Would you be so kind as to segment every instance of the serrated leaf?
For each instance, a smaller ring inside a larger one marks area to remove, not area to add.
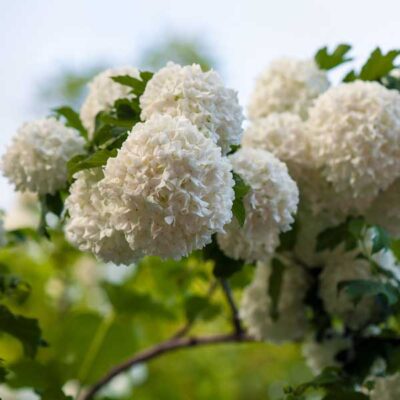
[[[379,282],[367,280],[347,280],[339,283],[337,288],[339,292],[343,290],[348,295],[356,306],[364,297],[369,297],[382,296],[385,300],[389,306],[391,306],[397,303],[399,299],[400,294],[398,289],[388,283]]]
[[[86,156],[80,155],[73,157],[67,164],[68,172],[70,180],[76,172],[87,169],[93,168],[100,167],[106,164],[108,159],[117,155],[117,149],[107,150],[109,149],[101,149],[90,155]]]
[[[79,131],[83,138],[84,137],[87,141],[88,137],[88,134],[86,130],[81,121],[79,114],[70,107],[66,106],[62,106],[64,107],[60,107],[53,110],[56,114],[65,118],[66,120],[66,126],[73,128]]]
[[[245,207],[243,202],[246,195],[251,189],[237,173],[233,172],[233,178],[235,182],[234,188],[235,198],[233,202],[232,208],[232,212],[234,216],[237,220],[240,226],[243,226],[245,221],[246,215]]]
[[[388,233],[382,228],[378,226],[374,226],[370,228],[372,232],[372,247],[371,251],[373,255],[374,254],[384,249],[386,249],[386,250],[390,248],[390,239]]]
[[[352,58],[346,58],[346,54],[351,50],[351,46],[346,44],[339,44],[332,53],[329,53],[328,48],[324,47],[318,50],[314,57],[316,62],[320,69],[325,70],[329,70],[352,60]]]
[[[45,344],[41,336],[41,330],[37,320],[14,314],[6,307],[0,304],[0,331],[8,334],[19,340],[22,344],[26,355],[33,358],[36,354],[39,347]]]
[[[362,68],[358,78],[362,80],[369,81],[379,80],[389,74],[389,72],[395,68],[394,61],[400,53],[400,50],[392,50],[383,55],[382,51],[378,46],[371,54],[369,58]]]
[[[271,318],[275,321],[279,318],[279,310],[278,312],[279,300],[281,295],[281,291],[283,283],[285,269],[285,265],[277,258],[273,258],[270,267],[272,270],[269,278],[268,289],[268,294],[271,300],[270,313]]]

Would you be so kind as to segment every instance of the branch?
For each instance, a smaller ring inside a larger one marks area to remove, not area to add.
[[[242,335],[244,331],[244,329],[242,328],[238,310],[235,303],[228,281],[225,279],[221,278],[220,281],[222,287],[226,298],[231,309],[232,315],[232,321],[237,335]]]
[[[223,334],[203,337],[181,338],[173,338],[141,352],[119,365],[113,368],[102,378],[89,389],[81,398],[81,400],[88,400],[93,399],[96,394],[116,376],[136,365],[153,359],[167,353],[182,349],[214,344],[250,342],[257,341],[253,338],[243,333],[241,334],[233,333],[235,334]]]

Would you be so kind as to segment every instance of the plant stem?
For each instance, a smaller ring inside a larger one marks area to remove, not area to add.
[[[222,287],[226,298],[230,307],[232,314],[232,320],[236,334],[241,335],[244,331],[241,325],[241,323],[238,310],[235,303],[231,290],[230,286],[227,280],[222,278],[221,277],[220,282]]]
[[[173,338],[141,352],[124,362],[111,369],[107,374],[96,383],[82,396],[80,400],[88,400],[93,399],[96,394],[116,376],[128,370],[138,364],[151,360],[160,356],[180,349],[191,348],[207,345],[227,343],[254,342],[255,339],[243,333],[234,333],[232,334],[223,334],[211,336],[199,337]]]

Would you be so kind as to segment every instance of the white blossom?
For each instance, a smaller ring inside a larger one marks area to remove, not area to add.
[[[381,377],[377,377],[374,379],[375,385],[370,395],[371,400],[396,400],[400,399],[400,373],[396,373],[388,376]]]
[[[66,238],[74,245],[82,251],[88,251],[93,253],[99,258],[106,262],[110,261],[119,264],[129,264],[137,260],[137,256],[130,248],[123,233],[115,229],[111,224],[111,214],[113,210],[100,191],[99,184],[103,177],[103,173],[101,168],[80,171],[74,176],[76,179],[70,188],[70,194],[65,203],[66,208],[70,216],[65,228]]]
[[[112,217],[114,227],[124,232],[132,249],[140,255],[157,255],[161,257],[178,259],[210,243],[212,234],[223,231],[223,226],[232,219],[231,209],[234,195],[230,161],[221,156],[221,150],[210,139],[205,137],[186,117],[174,117],[156,114],[144,123],[136,124],[116,157],[109,159],[104,171],[105,177],[101,185],[105,195],[113,206]]]
[[[263,117],[265,117],[272,113],[292,112],[299,115],[301,118],[306,119],[308,114],[308,110],[315,98],[328,89],[329,83],[326,72],[319,69],[314,60],[298,60],[287,58],[282,58],[272,62],[267,68],[258,78],[253,92],[251,96],[248,112],[250,119],[254,120]]]
[[[307,364],[314,374],[318,374],[328,367],[340,367],[341,363],[338,361],[337,357],[341,352],[350,350],[352,346],[352,341],[350,338],[341,336],[336,334],[326,338],[319,342],[314,339],[309,339],[303,343],[302,352],[305,358]]]
[[[131,98],[135,96],[131,94],[131,88],[113,81],[112,77],[127,75],[137,79],[141,79],[139,70],[135,67],[127,66],[125,67],[113,68],[105,70],[94,77],[88,85],[89,91],[80,111],[80,116],[83,124],[91,136],[93,134],[95,127],[95,119],[97,114],[102,111],[107,111],[111,109],[116,100],[124,98]]]
[[[335,199],[336,207],[343,211],[359,213],[364,212],[379,192],[386,189],[398,176],[400,165],[400,94],[396,91],[387,89],[378,83],[372,82],[355,81],[351,83],[344,83],[327,91],[317,99],[314,106],[310,109],[307,132],[309,135],[317,168],[336,194]]]
[[[238,101],[236,91],[225,87],[219,75],[214,70],[203,72],[199,65],[181,66],[170,62],[153,76],[147,85],[144,93],[140,99],[143,119],[147,119],[156,113],[174,116],[185,116],[204,134],[209,137],[222,148],[222,152],[226,154],[232,145],[240,143],[242,131],[243,113]]]
[[[356,258],[354,252],[345,252],[340,249],[327,256],[324,268],[320,276],[320,281],[319,294],[324,304],[326,311],[331,314],[341,317],[346,325],[353,329],[358,329],[362,328],[369,323],[375,320],[379,312],[378,306],[372,297],[363,297],[356,305],[344,290],[338,291],[338,284],[341,282],[355,280],[376,280],[372,273],[370,264],[367,260],[360,258]]]
[[[288,174],[287,167],[270,153],[261,149],[243,148],[229,157],[234,170],[250,188],[243,201],[246,214],[246,218],[242,228],[235,217],[231,223],[225,227],[225,233],[218,234],[217,239],[222,250],[229,256],[235,259],[243,259],[249,261],[267,261],[279,243],[279,234],[288,230],[293,222],[299,198],[298,187]]]
[[[275,321],[271,316],[271,299],[268,291],[272,267],[268,264],[262,263],[258,263],[252,283],[245,289],[242,300],[239,314],[248,327],[249,333],[259,340],[266,340],[278,343],[286,341],[301,339],[304,335],[307,328],[306,309],[303,301],[309,286],[309,280],[305,271],[300,267],[296,265],[286,265],[283,274],[283,281],[277,307],[278,317]]]
[[[54,118],[46,118],[27,123],[21,126],[14,137],[12,143],[8,148],[2,159],[2,167],[3,173],[15,187],[17,191],[29,191],[41,194],[54,193],[65,185],[67,180],[67,162],[74,156],[83,152],[85,143],[83,139],[76,130],[64,126],[61,122]]]

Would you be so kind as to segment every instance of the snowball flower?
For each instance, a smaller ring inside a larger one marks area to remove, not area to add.
[[[374,389],[371,392],[370,396],[371,400],[398,400],[400,397],[400,373],[396,373],[389,376],[381,377],[377,377],[374,379],[375,383]]]
[[[378,315],[379,309],[373,298],[369,297],[363,297],[356,306],[344,289],[338,292],[338,284],[341,282],[355,280],[374,280],[376,279],[372,274],[371,268],[369,263],[366,259],[355,258],[355,254],[352,252],[345,253],[338,250],[330,255],[330,257],[326,257],[326,264],[320,276],[320,290],[319,294],[324,304],[326,311],[332,315],[336,315],[343,319],[346,325],[355,330],[362,328],[367,324],[375,320],[376,316]]]
[[[242,131],[243,113],[238,101],[236,91],[225,87],[219,75],[214,71],[202,72],[200,65],[182,66],[170,62],[166,66],[156,73],[148,83],[144,92],[140,99],[140,103],[142,110],[142,118],[147,119],[156,114],[165,114],[173,116],[185,116],[204,134],[209,137],[222,148],[222,152],[226,154],[230,149],[230,145],[239,144]]]
[[[128,245],[123,233],[118,231],[110,224],[111,216],[113,209],[105,200],[100,191],[99,184],[103,177],[103,173],[101,168],[80,171],[74,176],[76,179],[70,188],[70,194],[65,203],[66,208],[70,216],[65,228],[66,238],[81,251],[89,251],[105,262],[113,262],[117,264],[129,264],[136,260],[135,255]]]
[[[112,218],[115,228],[125,233],[128,242],[133,250],[140,255],[154,255],[166,258],[180,259],[196,249],[200,249],[211,241],[212,234],[223,231],[223,226],[232,219],[231,209],[234,195],[233,188],[234,184],[229,161],[221,155],[221,150],[210,139],[205,137],[186,117],[174,117],[156,114],[144,123],[136,124],[116,157],[109,159],[104,171],[105,177],[102,183],[102,189],[114,208]]]
[[[366,218],[370,223],[378,225],[382,227],[388,231],[390,235],[396,238],[400,238],[400,180],[398,177],[387,189],[379,193],[366,212]]]
[[[259,77],[256,82],[255,88],[251,96],[248,111],[249,118],[253,120],[267,116],[272,113],[278,113],[289,112],[297,114],[303,119],[307,118],[309,108],[317,97],[328,89],[329,83],[326,72],[319,69],[314,60],[298,60],[287,58],[274,60],[263,73]]]
[[[230,257],[237,259],[243,259],[249,262],[258,261],[267,261],[279,243],[279,233],[289,230],[294,220],[293,216],[296,212],[299,196],[297,185],[288,174],[287,167],[270,153],[260,149],[242,148],[229,157],[234,171],[240,175],[245,182],[251,187],[244,199],[244,205],[246,213],[246,218],[242,228],[235,217],[225,228],[225,233],[218,234],[217,239],[222,250]]]
[[[126,66],[127,67],[112,68],[104,71],[95,76],[89,84],[89,92],[80,110],[80,116],[83,124],[90,134],[93,134],[95,127],[95,119],[97,114],[102,111],[107,111],[111,109],[116,100],[124,98],[131,98],[135,96],[131,94],[131,88],[113,81],[112,77],[127,75],[140,80],[140,73],[137,68]]]
[[[336,334],[319,342],[313,339],[305,342],[302,347],[302,352],[306,360],[307,364],[314,374],[320,374],[326,367],[341,367],[341,363],[338,361],[337,357],[341,352],[350,350],[352,346],[352,342],[350,338],[343,337]]]
[[[240,310],[240,316],[246,324],[251,335],[260,340],[267,340],[277,343],[294,340],[301,339],[304,335],[307,328],[306,309],[303,301],[309,286],[309,280],[305,271],[300,267],[296,265],[286,265],[283,274],[283,280],[278,305],[278,320],[273,320],[271,316],[271,300],[268,290],[272,267],[264,263],[258,263],[252,283],[245,289],[242,300]]]
[[[322,175],[332,187],[336,194],[337,207],[349,211],[361,213],[369,206],[380,190],[384,190],[397,178],[400,165],[400,94],[396,91],[387,89],[378,83],[370,82],[356,81],[352,83],[344,83],[327,91],[317,99],[314,106],[310,110],[310,115],[307,124],[316,164]]]
[[[54,118],[46,118],[27,123],[21,126],[14,137],[12,143],[7,150],[2,159],[2,167],[3,173],[16,188],[17,191],[29,191],[41,194],[54,193],[65,185],[67,178],[67,163],[73,156],[83,153],[85,143],[83,139],[76,130],[64,126],[61,122]]]

